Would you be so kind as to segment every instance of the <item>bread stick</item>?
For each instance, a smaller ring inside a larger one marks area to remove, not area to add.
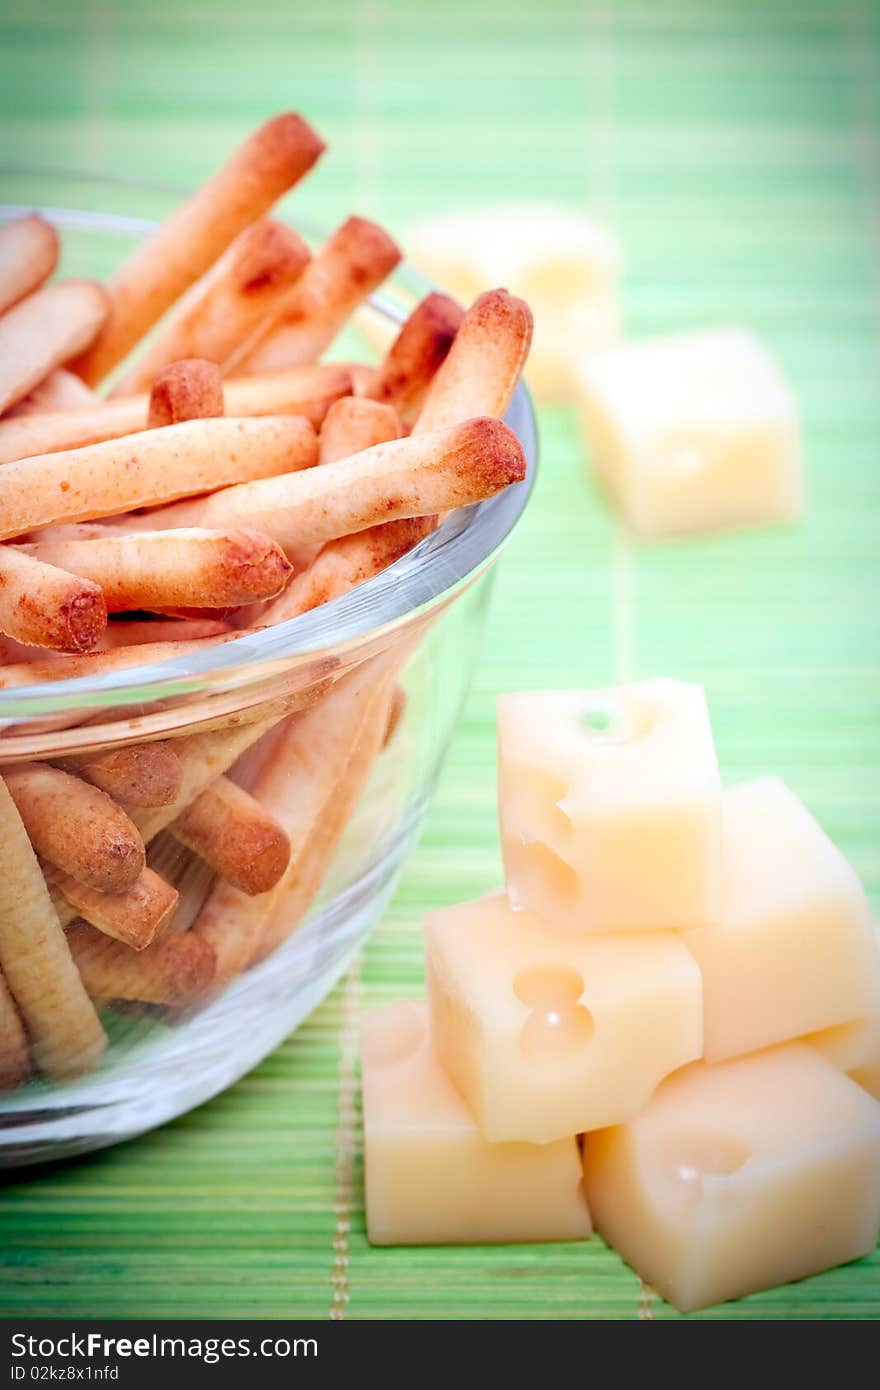
[[[324,149],[324,143],[304,119],[295,113],[285,113],[268,120],[238,146],[217,172],[163,222],[156,234],[135,249],[109,280],[113,309],[106,328],[92,348],[77,361],[74,369],[93,386],[112,370],[173,302],[211,266],[232,240],[309,171]]]
[[[365,391],[368,396],[393,406],[404,423],[410,427],[414,425],[431,382],[447,356],[464,317],[464,309],[448,295],[434,292],[425,297],[410,314]],[[487,411],[474,411],[470,414],[495,413]]]
[[[306,570],[295,576],[284,591],[260,612],[257,623],[267,626],[294,618],[340,596],[383,570],[407,553],[433,529],[434,517],[405,519],[388,523],[328,542]]]
[[[488,498],[525,476],[525,457],[516,436],[498,419],[472,419],[445,430],[377,445],[347,459],[283,476],[223,489],[209,497],[161,508],[151,515],[150,524],[157,527],[243,525],[266,531],[285,549],[324,542],[399,518],[430,515]],[[0,471],[0,489],[5,474],[14,464]]]
[[[244,416],[282,415],[293,414],[305,417],[316,427],[320,426],[333,402],[352,391],[352,377],[349,365],[334,363],[296,365],[285,370],[250,376],[231,375],[223,381],[228,413]]]
[[[307,840],[294,872],[289,872],[282,892],[267,916],[248,964],[255,964],[267,957],[296,929],[325,878],[342,835],[363,793],[376,758],[381,750],[388,719],[388,686],[386,680],[378,689],[333,797],[324,806]]]
[[[0,420],[0,464],[35,455],[73,449],[136,433],[147,428],[149,398],[147,393],[95,402],[89,409],[66,410],[15,418],[15,410]],[[346,364],[312,364],[262,376],[228,378],[224,384],[226,414],[234,418],[273,415],[301,415],[318,427],[333,401],[353,390],[351,368]]]
[[[225,881],[217,884],[204,906],[192,930],[210,943],[217,959],[214,986],[220,988],[247,966],[282,898],[298,878],[308,843],[324,810],[338,792],[354,748],[383,687],[389,659],[386,653],[380,658],[365,662],[342,679],[312,708],[289,723],[252,790],[256,799],[282,825],[290,844],[290,861],[283,876],[270,891],[251,898]]]
[[[36,289],[51,275],[57,264],[59,253],[59,241],[55,229],[41,216],[34,214],[9,221],[0,230],[0,314]]]
[[[162,807],[148,810],[132,809],[132,817],[147,845],[163,830],[170,826],[215,779],[229,770],[238,758],[284,718],[317,702],[323,694],[325,683],[319,682],[311,689],[290,694],[261,707],[247,720],[177,739],[173,742],[183,770],[181,788],[174,802]]]
[[[147,865],[129,889],[121,893],[103,893],[90,888],[73,878],[65,877],[51,882],[50,886],[60,923],[65,927],[79,915],[104,935],[120,941],[131,949],[142,950],[164,931],[171,921],[178,902],[178,891]]]
[[[108,293],[98,282],[82,279],[72,279],[58,282],[34,291],[0,316],[0,413],[24,397],[58,366],[93,340],[107,316],[109,305]]]
[[[224,776],[220,776],[203,791],[170,827],[175,837],[211,865],[219,876],[249,896],[262,893],[272,888],[286,869],[290,854],[290,844],[284,830],[258,800]]]
[[[8,664],[0,668],[0,689],[16,688],[47,682],[96,676],[156,662],[202,650],[206,647],[242,636],[242,630],[217,636],[182,642],[161,642],[149,643],[130,648],[124,647],[78,656],[61,655],[51,659]]]
[[[311,259],[306,243],[291,227],[265,217],[242,231],[196,286],[113,392],[114,396],[149,388],[156,374],[170,363],[187,358],[204,358],[226,371],[262,327],[267,327],[281,311],[285,299]]]
[[[43,542],[24,548],[38,560],[57,565],[97,585],[110,612],[195,606],[211,609],[231,607],[273,597],[283,589],[292,569],[281,548],[262,532],[243,530],[218,531],[180,529],[68,542]],[[2,576],[2,550],[0,546],[0,572]]]
[[[67,940],[85,989],[92,998],[137,1000],[153,1004],[183,1006],[203,992],[212,977],[214,965],[212,952],[207,942],[190,932],[167,934],[141,951],[135,951],[123,944],[109,939],[85,922],[77,922],[68,931]]]
[[[25,1024],[36,1065],[50,1078],[59,1080],[93,1068],[106,1045],[106,1037],[84,987],[51,902],[43,876],[20,817],[4,781],[0,777],[0,967]]]
[[[520,378],[531,343],[533,320],[528,305],[501,288],[481,294],[466,312],[447,356],[432,381],[413,429],[413,434],[422,434],[446,428],[459,421],[478,415],[503,418]]]
[[[339,461],[374,445],[399,438],[403,433],[401,423],[393,406],[364,398],[348,396],[339,399],[329,409],[323,423],[319,439],[319,463],[324,464]]]
[[[317,441],[310,423],[297,417],[268,417],[257,419],[226,419],[194,420],[73,450],[35,456],[0,467],[0,539],[14,537],[43,526],[110,516],[233,483],[312,466],[317,460]]]
[[[0,631],[26,645],[65,652],[85,652],[94,648],[107,624],[107,608],[101,589],[96,583],[32,556],[19,547],[0,544]]]
[[[21,1017],[4,978],[0,972],[0,1093],[11,1091],[24,1082],[30,1074],[30,1060],[27,1039]]]
[[[152,384],[147,413],[147,429],[154,429],[195,419],[219,417],[225,414],[223,386],[219,368],[213,363],[200,358],[183,358],[158,371]]]
[[[401,260],[401,250],[387,233],[376,224],[360,217],[351,217],[319,248],[288,296],[280,318],[238,363],[238,371],[254,374],[316,361],[337,335],[354,311],[382,282]]]
[[[25,416],[85,409],[97,405],[100,399],[77,375],[60,366],[54,370],[6,413],[4,424],[10,420]]]
[[[102,790],[70,773],[46,763],[31,762],[6,768],[3,776],[35,851],[65,873],[87,886],[105,893],[120,893],[131,887],[145,867],[145,852],[141,836],[124,811]]]
[[[94,651],[106,651],[145,644],[196,641],[228,634],[231,629],[225,619],[213,618],[162,619],[126,619],[110,622],[95,647]]]
[[[62,760],[65,770],[77,772],[123,805],[152,808],[171,804],[180,792],[183,775],[181,764],[172,742],[156,741],[94,753],[78,755]]]

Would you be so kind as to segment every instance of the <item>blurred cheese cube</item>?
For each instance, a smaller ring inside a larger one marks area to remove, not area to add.
[[[718,327],[639,341],[583,357],[578,369],[579,398],[592,466],[600,482],[631,527],[646,538],[795,520],[803,511],[803,476],[798,413],[794,397],[773,357],[757,337],[741,327]]]
[[[878,973],[871,1010],[861,1019],[813,1034],[806,1040],[816,1047],[837,1067],[848,1075],[858,1084],[880,1101],[880,975]],[[875,923],[875,938],[880,945],[880,927]]]
[[[798,799],[778,778],[761,778],[725,790],[723,798],[724,906],[720,922],[685,932],[683,939],[700,967],[703,980],[706,1061],[714,1062],[862,1017],[870,1012],[877,988],[878,952],[865,896],[855,872]]]
[[[428,1037],[427,1010],[422,1002],[402,1002],[368,1013],[363,1024],[362,1055],[366,1175],[366,1204],[369,1239],[375,1244],[474,1243],[569,1240],[589,1237],[591,1230],[576,1139],[569,1137],[545,1146],[487,1143],[435,1058]]]
[[[874,1247],[880,1222],[880,1105],[808,1046],[790,1045],[712,1067],[699,1062],[665,1081],[640,1116],[623,1126],[586,1136],[584,1148],[585,1183],[596,1228],[639,1274],[681,1310],[689,1310],[793,1280],[867,1254]]]
[[[508,890],[513,904],[540,913],[552,928],[571,933],[602,933],[696,926],[716,920],[720,910],[720,779],[704,692],[698,685],[658,679],[608,690],[534,692],[503,695],[498,704],[499,817]]]
[[[414,227],[407,243],[409,261],[441,287],[468,304],[483,291],[501,285],[529,301],[535,320],[534,338],[526,373],[529,386],[544,400],[570,399],[574,385],[572,366],[582,353],[617,341],[620,332],[617,287],[621,258],[616,240],[594,220],[568,207],[537,204],[523,204],[470,209],[425,220]]]
[[[505,896],[495,895],[432,913],[425,922],[426,963],[433,1036],[437,1055],[489,1140],[546,1143],[578,1132],[617,1123],[637,1113],[663,1076],[702,1055],[701,996],[699,970],[675,933],[576,938],[553,933],[530,912],[513,910]]]

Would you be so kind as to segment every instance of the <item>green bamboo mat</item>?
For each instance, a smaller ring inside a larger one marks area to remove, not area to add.
[[[223,1097],[138,1142],[10,1184],[0,1195],[0,1312],[6,1316],[327,1317],[333,1308],[352,1318],[658,1318],[676,1315],[600,1243],[540,1247],[371,1251],[363,1236],[353,1028],[360,1006],[417,990],[422,982],[420,920],[426,908],[485,890],[499,878],[494,826],[493,703],[499,690],[660,674],[699,679],[707,685],[724,773],[730,780],[772,770],[786,777],[850,855],[876,900],[880,884],[880,699],[877,519],[880,494],[880,12],[874,3],[663,0],[402,3],[330,0],[308,7],[267,0],[156,0],[144,7],[102,0],[6,0],[1,17],[3,158],[193,182],[264,113],[293,104],[308,112],[334,149],[300,196],[302,210],[327,222],[354,207],[403,229],[414,215],[473,199],[557,198],[610,215],[628,248],[625,312],[635,333],[739,317],[754,325],[780,354],[804,403],[810,490],[810,516],[799,530],[635,550],[620,538],[587,481],[573,417],[562,409],[542,413],[543,473],[529,514],[503,562],[482,665],[422,840],[385,920],[351,974],[292,1040]],[[713,1310],[719,1317],[856,1317],[880,1312],[880,1258]]]

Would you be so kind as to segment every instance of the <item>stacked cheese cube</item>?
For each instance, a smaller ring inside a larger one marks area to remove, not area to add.
[[[880,1229],[880,956],[864,893],[851,868],[795,796],[778,779],[761,779],[722,791],[705,700],[700,687],[656,679],[606,692],[549,692],[503,696],[499,709],[499,811],[507,890],[430,915],[426,927],[428,1003],[396,1005],[367,1017],[363,1054],[368,1227],[374,1243],[568,1239],[588,1235],[591,1223],[658,1291],[686,1310],[806,1275],[869,1252]]]

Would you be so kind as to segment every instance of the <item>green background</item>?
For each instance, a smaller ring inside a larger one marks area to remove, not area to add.
[[[573,415],[562,409],[542,411],[543,473],[527,517],[503,562],[484,657],[428,823],[388,915],[350,975],[292,1040],[222,1098],[143,1140],[12,1183],[0,1193],[0,1312],[7,1316],[244,1316],[657,1318],[676,1315],[595,1239],[587,1245],[403,1251],[370,1249],[364,1239],[355,1081],[355,1023],[360,1006],[421,987],[420,919],[427,907],[483,891],[499,879],[494,819],[493,699],[504,688],[604,682],[659,673],[706,682],[724,775],[730,780],[772,770],[786,777],[849,854],[876,900],[878,888],[878,503],[880,499],[880,15],[875,4],[747,0],[593,3],[433,0],[429,3],[151,0],[149,5],[78,0],[5,1],[0,12],[2,159],[195,183],[266,113],[300,107],[328,139],[332,150],[298,196],[303,213],[329,223],[351,210],[382,218],[400,235],[415,216],[470,201],[545,197],[601,211],[618,229],[627,251],[626,324],[637,334],[733,317],[751,323],[779,353],[803,403],[809,480],[809,517],[797,530],[635,549],[620,535],[589,484]],[[867,1316],[880,1310],[879,1257],[715,1310],[721,1317]]]

